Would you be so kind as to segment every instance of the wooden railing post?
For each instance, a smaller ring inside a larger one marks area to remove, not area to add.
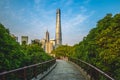
[[[24,80],[27,80],[26,68],[23,69],[23,74]]]
[[[33,73],[35,78],[37,78],[37,69],[36,71],[37,66],[35,66],[34,69]]]
[[[6,80],[5,77],[5,75],[3,75],[2,78],[2,80]]]
[[[44,69],[44,64],[41,64],[42,73],[43,75]]]

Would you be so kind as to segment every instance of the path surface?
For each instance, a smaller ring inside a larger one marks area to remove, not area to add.
[[[71,63],[66,61],[60,60],[55,61],[57,62],[57,66],[54,68],[56,69],[52,69],[54,70],[50,72],[43,80],[85,80],[85,79],[77,68],[78,67],[76,67]]]

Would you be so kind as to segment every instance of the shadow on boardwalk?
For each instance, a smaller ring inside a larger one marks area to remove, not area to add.
[[[69,62],[61,60],[57,60],[57,65],[54,70],[53,68],[53,72],[52,70],[44,79],[41,80],[85,80],[84,76],[83,76],[77,68],[78,67],[76,67],[72,64]]]

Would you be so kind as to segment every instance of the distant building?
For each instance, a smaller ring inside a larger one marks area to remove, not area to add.
[[[49,33],[50,32],[46,31],[46,38],[41,40],[42,47],[45,51],[47,53],[52,53],[50,52],[54,49],[55,45],[55,40],[50,40],[49,37]]]
[[[44,39],[40,40],[40,41],[42,45],[42,47],[45,51],[45,45],[46,41],[47,40]]]
[[[27,45],[28,43],[28,36],[21,36],[21,41],[22,45]]]
[[[62,45],[62,37],[61,24],[61,13],[60,9],[57,9],[56,16],[56,29],[55,42],[57,48],[59,45]]]
[[[10,36],[16,40],[17,43],[18,41],[18,37],[13,34],[10,34]]]
[[[41,45],[40,40],[38,39],[33,39],[35,40],[31,40],[31,44],[36,44]]]
[[[43,38],[41,41],[42,47],[46,52],[47,53],[51,53],[52,49],[53,50],[60,45],[62,45],[62,38],[61,25],[61,14],[60,9],[57,9],[56,16],[56,28],[55,41],[54,39],[50,40],[49,36],[50,36],[48,31],[46,31],[46,35],[44,40]]]

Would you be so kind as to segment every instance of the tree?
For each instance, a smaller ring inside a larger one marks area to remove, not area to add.
[[[116,80],[120,79],[120,14],[115,14],[117,15],[112,16],[112,14],[107,14],[103,19],[99,20],[96,26],[96,28],[93,28],[85,38],[80,43],[73,46],[70,52],[71,55],[72,53],[72,57],[77,57],[75,58],[81,59],[94,65],[102,70],[106,72],[110,75],[114,77]]]
[[[14,69],[28,65],[29,65],[45,61],[53,58],[46,53],[44,51],[41,47],[41,45],[39,44],[23,45],[25,44],[21,45],[17,42],[15,40],[13,37],[11,37],[9,30],[5,28],[1,23],[0,26],[0,72],[6,71],[9,70]]]
[[[8,29],[4,29],[6,28],[1,24],[0,25],[0,65],[1,63],[0,68],[0,72],[3,71],[12,69],[20,67],[21,61],[22,61],[22,57],[24,56],[21,51],[19,43],[15,41],[15,39],[10,36],[10,33]]]
[[[55,54],[56,58],[66,57],[69,56],[69,51],[71,48],[71,46],[66,45],[62,45],[60,46],[51,52],[51,54]]]

